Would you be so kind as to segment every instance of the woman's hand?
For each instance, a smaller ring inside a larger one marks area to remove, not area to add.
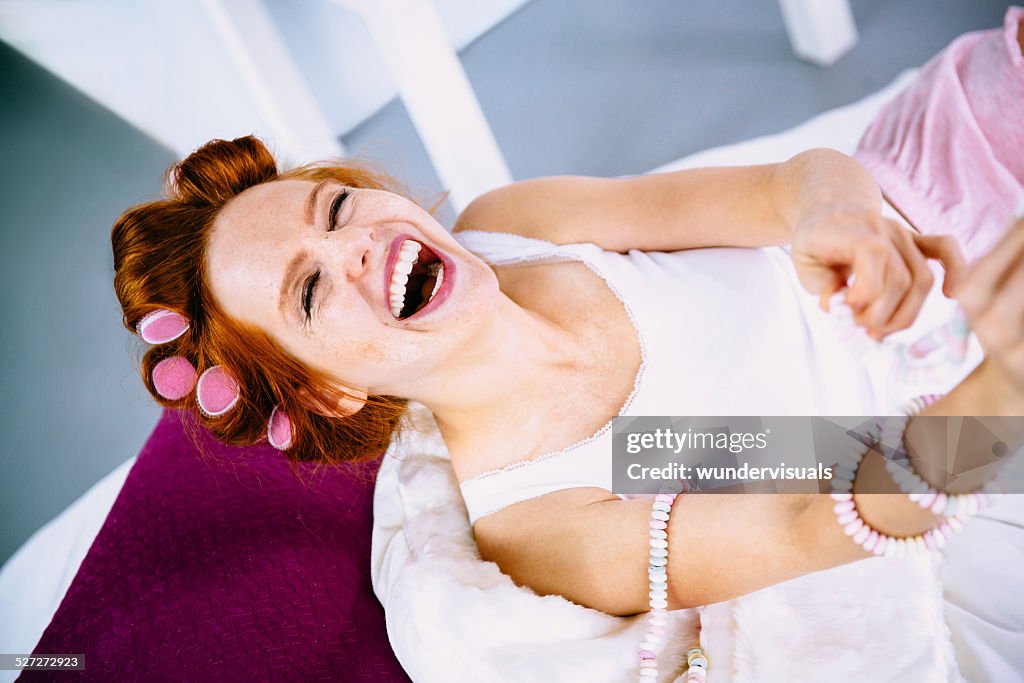
[[[999,369],[997,375],[1006,380],[1018,396],[1024,396],[1024,217],[1016,221],[1002,240],[987,254],[975,262],[954,290],[955,296],[966,313],[971,327],[978,337],[988,357]]]
[[[845,300],[853,311],[855,322],[864,327],[876,341],[911,325],[916,318],[935,279],[926,259],[939,259],[945,268],[944,293],[951,297],[958,280],[963,276],[965,264],[958,242],[951,236],[926,236],[905,228],[895,221],[882,217],[879,211],[860,204],[844,204],[840,202],[817,203],[796,219],[791,252],[800,281],[807,290],[820,297],[822,309],[828,310],[828,301],[835,293],[849,287]]]

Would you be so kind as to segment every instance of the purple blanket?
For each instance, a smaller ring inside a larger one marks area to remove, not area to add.
[[[312,467],[302,466],[311,482],[304,483],[294,476],[280,453],[267,445],[235,449],[218,444],[203,431],[200,438],[208,457],[202,460],[185,430],[194,428],[194,418],[166,410],[143,449],[102,528],[35,653],[84,653],[84,672],[24,672],[19,680],[173,681],[190,680],[409,681],[388,644],[383,610],[372,591],[369,574],[374,477],[380,461],[312,474]]]

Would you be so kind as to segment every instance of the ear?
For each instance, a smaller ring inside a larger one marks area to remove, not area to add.
[[[365,389],[359,388],[339,387],[337,390],[339,397],[335,403],[326,403],[304,388],[299,388],[298,393],[300,400],[314,412],[323,416],[340,418],[353,415],[363,408],[367,401],[368,394]]]

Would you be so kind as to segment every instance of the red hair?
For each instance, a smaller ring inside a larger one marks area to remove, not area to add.
[[[328,417],[313,411],[314,404],[335,405],[339,397],[336,379],[302,365],[259,328],[231,319],[216,303],[204,271],[204,257],[213,222],[226,203],[248,188],[279,179],[336,180],[350,187],[396,191],[397,182],[363,162],[316,163],[282,173],[269,150],[252,135],[228,141],[212,140],[168,171],[167,198],[132,207],[115,221],[111,235],[115,273],[114,287],[122,309],[124,326],[133,333],[140,318],[158,307],[179,312],[191,321],[187,333],[173,342],[148,348],[142,357],[140,371],[150,393],[162,406],[195,411],[203,424],[223,443],[245,446],[265,439],[268,419],[274,406],[280,404],[292,420],[293,442],[286,455],[293,461],[333,463],[360,461],[381,455],[397,432],[407,401],[392,396],[370,396],[362,409],[346,418]],[[161,360],[172,355],[186,356],[199,371],[219,364],[239,381],[241,395],[235,407],[222,416],[209,418],[197,410],[194,392],[176,402],[158,395],[152,383],[152,368]]]

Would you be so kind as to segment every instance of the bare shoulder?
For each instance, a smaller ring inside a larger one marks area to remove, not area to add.
[[[583,583],[588,573],[584,565],[576,565],[572,571],[575,580],[565,582],[563,559],[557,551],[552,555],[551,550],[562,544],[568,550],[573,544],[573,536],[580,531],[586,521],[586,511],[596,505],[619,499],[615,495],[604,489],[593,487],[579,487],[556,491],[511,505],[477,520],[472,529],[482,559],[495,563],[518,584],[526,585],[541,594],[561,594],[581,604],[587,604],[589,592]],[[566,592],[566,585],[573,586],[578,590]]]
[[[576,487],[556,491],[510,505],[498,511],[477,520],[472,528],[483,553],[484,547],[500,546],[501,540],[517,536],[528,538],[533,536],[528,529],[550,522],[549,513],[563,513],[570,514],[592,504],[619,499],[615,495],[605,489],[594,487]]]
[[[476,230],[488,232],[506,232],[561,243],[572,233],[574,224],[579,221],[579,209],[599,201],[610,192],[616,183],[616,179],[581,176],[547,176],[518,182],[487,192],[473,200],[459,216],[453,229],[454,234],[466,230]]]

